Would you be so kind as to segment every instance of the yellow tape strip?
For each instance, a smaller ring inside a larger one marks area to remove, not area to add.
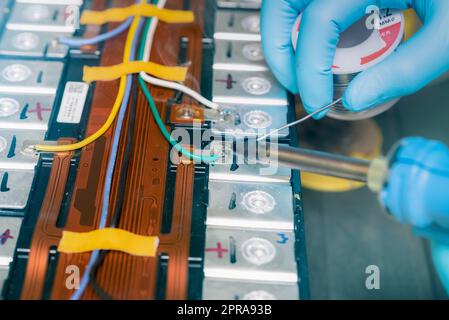
[[[175,10],[161,9],[154,5],[146,4],[137,4],[128,7],[120,8],[113,8],[102,11],[95,11],[85,10],[82,15],[80,22],[81,24],[100,25],[110,22],[118,22],[123,21],[132,16],[155,17],[159,18],[159,20],[169,23],[190,23],[194,21],[194,15],[192,11],[185,11]]]
[[[187,74],[187,68],[181,67],[170,67],[161,65],[151,62],[134,61],[113,66],[105,67],[91,67],[85,66],[84,69],[83,81],[87,82],[100,81],[109,81],[117,79],[125,75],[139,73],[143,71],[158,78],[170,81],[177,81],[181,82],[185,81]]]
[[[90,252],[96,250],[111,250],[124,252],[132,255],[139,256],[151,257],[155,256],[159,242],[159,238],[157,237],[136,235],[130,232],[119,229],[106,228],[85,233],[79,233],[64,231],[62,238],[59,244],[58,251],[64,253],[79,253]]]

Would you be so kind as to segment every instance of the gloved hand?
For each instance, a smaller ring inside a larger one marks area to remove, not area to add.
[[[380,195],[382,203],[396,219],[415,228],[426,228],[436,225],[446,230],[449,238],[449,148],[439,141],[430,141],[423,138],[407,138],[402,141],[392,161],[386,184]]]
[[[368,6],[377,5],[382,8],[405,9],[413,7],[425,25],[413,38],[401,45],[397,51],[382,62],[360,74],[351,82],[343,98],[343,103],[346,108],[355,112],[365,110],[398,97],[408,95],[421,89],[449,69],[449,0],[340,0],[336,1],[322,0],[263,0],[261,23],[263,47],[267,61],[276,76],[283,85],[293,93],[300,93],[307,112],[311,113],[321,107],[333,102],[333,82],[332,65],[340,33],[365,16]],[[296,55],[293,49],[291,39],[293,24],[301,11],[303,14]],[[324,116],[323,112],[318,118]]]
[[[432,241],[431,243],[432,257],[435,268],[438,274],[442,284],[449,296],[449,246],[443,244],[436,241]]]
[[[427,140],[422,138],[407,138],[401,142],[399,148],[394,156],[386,184],[381,193],[381,202],[397,220],[411,225],[417,234],[431,239],[432,256],[435,268],[446,291],[449,295],[449,148],[440,142]]]

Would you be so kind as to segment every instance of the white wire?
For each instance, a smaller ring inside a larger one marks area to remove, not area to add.
[[[179,83],[173,82],[168,81],[155,78],[144,72],[141,72],[140,75],[144,81],[153,85],[167,88],[182,92],[196,100],[203,105],[207,107],[215,110],[219,110],[220,106],[216,103],[209,100],[204,97],[199,93],[186,86]],[[146,40],[143,61],[150,61],[151,50],[154,37],[158,23],[158,19],[153,17],[150,27]],[[167,0],[160,0],[157,5],[160,8],[164,8],[166,4]]]

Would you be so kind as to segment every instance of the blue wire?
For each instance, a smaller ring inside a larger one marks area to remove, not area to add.
[[[126,30],[131,26],[134,17],[130,17],[124,22],[116,28],[112,30],[94,37],[90,38],[83,38],[79,39],[64,37],[58,39],[59,43],[66,45],[70,47],[74,47],[79,48],[88,45],[94,45],[108,40],[117,36]],[[143,0],[137,0],[135,4],[140,4]]]
[[[114,138],[106,175],[105,185],[103,193],[103,203],[100,221],[99,225],[99,229],[102,229],[106,227],[112,182],[118,150],[121,132],[130,97],[133,79],[133,75],[127,75],[127,85],[125,89],[125,95],[121,105],[114,134]],[[89,262],[85,270],[81,280],[79,289],[74,292],[70,299],[71,300],[79,300],[84,293],[89,283],[89,276],[94,265],[99,256],[100,252],[97,250],[92,252]],[[134,57],[136,52],[137,42],[141,30],[143,26],[144,21],[140,20],[132,46],[131,50],[130,57]]]
[[[58,38],[59,43],[66,45],[70,47],[82,47],[88,45],[93,45],[98,43],[103,42],[117,36],[129,28],[133,20],[133,16],[124,22],[116,28],[110,31],[91,38],[82,38],[78,39],[65,37]]]
[[[104,190],[103,197],[103,203],[99,227],[98,229],[103,229],[106,227],[108,208],[109,210],[109,202],[112,180],[113,173],[115,166],[115,162],[117,154],[116,145],[116,140],[118,141],[120,137],[120,132],[122,125],[121,113],[127,112],[126,111],[129,100],[131,89],[132,76],[128,76],[127,85],[125,95],[121,107],[116,128],[114,135],[114,139],[111,154],[109,159],[106,177]],[[89,276],[96,260],[98,259],[99,255],[99,250],[93,251],[88,264],[85,270],[82,278],[80,282],[80,288],[74,292],[70,300],[79,300],[83,294],[87,287],[89,282]]]

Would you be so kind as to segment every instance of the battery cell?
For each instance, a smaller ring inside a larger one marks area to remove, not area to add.
[[[224,229],[217,229],[208,227],[206,231],[206,238],[204,271],[206,278],[225,279],[236,279],[258,281],[272,281],[286,283],[296,283],[298,279],[297,276],[297,269],[294,252],[294,248],[295,238],[293,233],[281,231],[255,231]]]
[[[255,282],[238,280],[239,281],[229,280],[205,279],[203,283],[203,300],[297,300],[299,297],[299,290],[297,284],[275,283],[259,283]]]
[[[0,129],[0,169],[7,170],[34,170],[35,167],[38,161],[38,157],[34,152],[30,151],[28,147],[44,140],[45,131],[18,130],[14,131],[5,129]]]
[[[293,220],[292,188],[288,185],[279,185],[256,183],[227,182],[209,181],[209,197],[207,221],[208,226],[239,228],[289,230],[292,231],[294,227]]]
[[[0,217],[0,267],[9,267],[10,262],[12,262],[17,241],[19,235],[20,229],[22,222],[22,218],[10,217]]]
[[[263,0],[217,0],[217,4],[219,8],[232,8],[251,9],[260,9],[262,1]]]
[[[0,26],[2,26],[7,12],[8,11],[7,4],[8,6],[8,1],[1,1],[0,4]]]
[[[214,140],[209,147],[209,153],[220,157],[215,163],[211,164],[209,170],[209,179],[212,180],[233,182],[262,183],[273,183],[290,184],[291,176],[291,170],[287,168],[278,166],[275,164],[270,165],[252,164],[244,161],[237,156],[235,158],[234,153],[233,142],[229,141],[222,141]],[[244,150],[244,145],[239,144],[235,147],[239,150]]]
[[[69,50],[68,46],[59,43],[57,39],[68,35],[69,34],[26,31],[6,30],[4,33],[0,42],[0,54],[8,55],[31,57],[65,58]]]
[[[9,268],[0,266],[0,292],[1,292],[4,286],[4,284],[8,277],[9,269]],[[2,296],[0,294],[0,300],[2,300]]]
[[[287,106],[263,106],[241,105],[222,105],[222,112],[226,115],[221,119],[210,119],[212,124],[211,126],[212,132],[216,135],[222,135],[226,134],[238,137],[255,137],[264,135],[275,129],[282,127],[287,124],[287,116],[288,110]],[[279,138],[283,138],[289,136],[289,131],[287,128],[275,133],[274,136]]]
[[[214,38],[217,40],[229,40],[252,41],[260,42],[261,38],[260,33],[260,17],[258,12],[248,11],[219,10],[218,10],[217,12]]]
[[[263,54],[260,42],[229,41],[225,40],[217,40],[215,43],[215,53],[213,69],[218,70],[254,71],[263,71],[268,70]]]
[[[79,8],[68,5],[52,5],[36,3],[16,3],[6,27],[10,30],[30,31],[53,32],[60,32],[73,34],[76,30],[76,21],[79,17]]]
[[[280,106],[284,106],[288,105],[287,92],[279,83],[269,71],[257,72],[233,71],[215,70],[213,78],[213,101],[220,104],[244,104],[257,105]]]
[[[5,94],[0,97],[0,129],[17,129],[40,130],[46,131],[48,129],[48,125],[51,115],[55,99],[55,95],[31,95]]]
[[[20,210],[25,208],[28,202],[34,177],[34,171],[30,170],[4,170],[0,169],[0,209],[13,209]]]
[[[61,62],[28,61],[23,60],[0,60],[0,93],[37,94],[48,94],[52,95],[56,94],[64,66]]]

